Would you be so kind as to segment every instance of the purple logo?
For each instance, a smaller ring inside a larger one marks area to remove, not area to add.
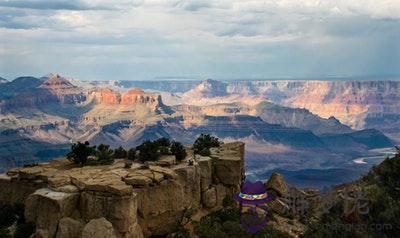
[[[255,233],[263,229],[266,225],[268,221],[268,207],[265,205],[273,199],[267,192],[264,185],[261,181],[253,182],[247,181],[242,185],[240,193],[236,194],[233,198],[239,203],[240,207],[241,223],[246,230],[251,233]]]

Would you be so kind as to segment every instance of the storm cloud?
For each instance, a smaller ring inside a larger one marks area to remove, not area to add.
[[[87,0],[53,1],[25,0],[8,1],[0,0],[0,76],[10,79],[20,75],[31,75],[40,76],[52,71],[83,79],[104,79],[145,80],[160,77],[178,76],[202,79],[206,77],[221,79],[252,78],[309,78],[355,76],[375,76],[400,75],[400,2],[395,0],[384,0],[380,1],[364,0],[347,1],[311,0],[296,1],[292,0],[265,1],[225,0],[213,1],[147,0]]]

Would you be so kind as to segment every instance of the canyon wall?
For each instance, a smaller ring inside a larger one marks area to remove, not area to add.
[[[36,237],[51,238],[80,237],[84,238],[91,237],[138,237],[161,236],[173,232],[176,228],[183,213],[188,209],[193,209],[195,216],[204,215],[220,207],[225,196],[232,196],[239,191],[241,183],[244,177],[244,143],[240,142],[225,143],[217,148],[212,148],[210,157],[194,156],[192,152],[188,151],[189,157],[180,163],[176,163],[173,157],[162,158],[157,162],[151,162],[148,167],[135,163],[130,168],[126,168],[124,161],[118,160],[111,165],[77,167],[64,159],[55,160],[48,163],[30,167],[12,169],[5,174],[0,175],[0,203],[14,203],[21,202],[25,204],[25,215],[27,220],[36,224]]]

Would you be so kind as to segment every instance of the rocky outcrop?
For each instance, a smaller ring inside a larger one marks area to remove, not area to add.
[[[163,164],[152,163],[146,168],[134,162],[130,168],[125,168],[125,162],[119,159],[112,165],[78,167],[63,159],[53,161],[47,164],[42,164],[32,167],[14,169],[0,176],[0,183],[2,187],[0,194],[0,203],[25,202],[25,219],[36,224],[36,237],[76,237],[121,237],[138,238],[152,236],[162,236],[174,231],[181,216],[189,208],[198,213],[204,215],[221,205],[225,196],[231,196],[239,190],[244,174],[244,144],[240,142],[222,144],[220,148],[213,148],[210,157],[203,157],[199,156],[187,158],[194,162],[190,163],[185,160],[178,164],[169,157],[162,158]]]
[[[282,175],[277,173],[273,173],[265,185],[267,190],[268,189],[275,191],[278,195],[282,196],[286,194],[288,190],[288,186]]]
[[[121,99],[121,97],[119,93],[112,90],[113,89],[106,88],[102,88],[97,90],[92,93],[95,99],[96,103],[110,105],[116,105],[120,103]]]

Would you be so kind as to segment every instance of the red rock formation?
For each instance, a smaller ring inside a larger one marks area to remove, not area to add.
[[[98,103],[110,105],[116,105],[120,103],[121,99],[121,97],[119,93],[114,91],[113,90],[108,88],[103,88],[105,89],[100,89],[97,91],[95,93],[96,102]]]
[[[138,88],[134,88],[130,90],[122,96],[121,104],[125,105],[140,104],[158,104],[159,102],[159,96],[153,94],[147,93],[146,93],[142,90]]]

